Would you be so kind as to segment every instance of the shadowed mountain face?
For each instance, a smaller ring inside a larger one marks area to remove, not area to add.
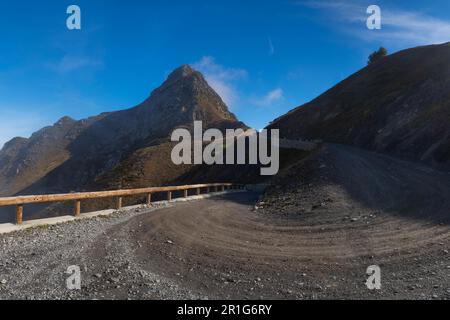
[[[84,120],[78,121],[65,117],[52,126],[38,131],[28,139],[16,138],[7,143],[0,153],[0,196],[19,194],[48,193],[88,190],[98,187],[107,188],[134,187],[163,184],[176,180],[177,176],[184,173],[188,166],[180,167],[169,166],[171,144],[169,140],[173,130],[178,127],[190,128],[195,120],[203,120],[204,127],[227,128],[247,127],[237,120],[214,90],[209,86],[201,74],[188,66],[182,66],[174,71],[163,84],[143,103],[131,109],[104,114]],[[130,161],[130,159],[139,159],[139,161]]]
[[[272,123],[268,128],[279,128],[281,136],[294,139],[300,138],[325,140],[325,141],[352,145],[367,149],[391,154],[407,159],[424,162],[443,169],[450,169],[450,43],[439,45],[420,47],[402,51],[386,57],[356,73],[309,103],[295,109]]]

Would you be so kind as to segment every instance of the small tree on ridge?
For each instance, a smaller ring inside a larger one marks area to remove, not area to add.
[[[383,47],[380,47],[378,50],[373,52],[369,57],[368,61],[368,65],[372,64],[384,57],[388,54],[387,50]]]

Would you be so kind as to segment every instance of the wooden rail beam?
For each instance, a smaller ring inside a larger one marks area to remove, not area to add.
[[[147,205],[150,205],[152,201],[152,194],[159,192],[167,192],[167,200],[172,201],[172,193],[175,191],[183,191],[184,198],[187,198],[189,194],[189,190],[196,190],[197,195],[201,195],[201,189],[204,188],[206,193],[214,192],[218,192],[219,188],[223,191],[230,189],[243,189],[243,186],[230,183],[216,183],[214,184],[203,184],[180,186],[157,187],[123,190],[74,193],[66,194],[37,195],[8,197],[0,198],[0,207],[5,206],[16,206],[16,224],[21,225],[23,222],[23,206],[26,204],[41,203],[70,201],[74,201],[74,216],[79,217],[81,214],[81,201],[87,199],[96,199],[112,197],[116,199],[116,209],[119,210],[123,207],[123,197],[137,195],[146,195],[146,201]]]
[[[156,187],[136,189],[92,192],[76,193],[62,194],[40,195],[21,196],[0,198],[0,206],[6,206],[22,204],[68,201],[114,197],[120,197],[146,194],[151,193],[174,191],[180,191],[188,189],[204,188],[209,187],[218,187],[224,185],[232,185],[229,183],[225,184],[221,183],[215,184],[205,184],[181,186],[163,187]]]

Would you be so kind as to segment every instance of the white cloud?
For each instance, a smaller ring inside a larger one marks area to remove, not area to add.
[[[414,12],[386,11],[382,17],[382,24],[393,27],[392,31],[388,31],[384,35],[395,41],[399,40],[415,42],[418,44],[433,44],[446,42],[450,41],[450,22],[438,19]]]
[[[63,74],[71,72],[79,69],[86,68],[101,67],[103,64],[101,60],[94,59],[89,57],[76,55],[67,54],[61,58],[58,62],[50,64],[50,67],[57,72]]]
[[[271,102],[281,99],[283,96],[283,90],[280,88],[276,88],[278,89],[273,90],[268,93],[266,98],[267,98],[268,101]]]
[[[348,32],[367,41],[375,40],[398,46],[410,46],[443,43],[450,41],[450,21],[439,19],[422,13],[405,10],[396,9],[386,6],[381,6],[382,20],[382,30],[368,30],[366,27],[366,20],[368,16],[366,12],[367,7],[355,1],[340,1],[319,0],[315,1],[310,1],[296,2],[298,4],[312,8],[325,11],[333,26],[342,27]],[[341,23],[348,23],[343,27]]]
[[[261,107],[268,107],[281,100],[284,98],[284,93],[282,89],[281,88],[277,88],[273,90],[272,90],[262,97],[254,100],[254,104]]]
[[[209,56],[205,56],[197,62],[191,65],[203,74],[210,85],[222,98],[227,105],[232,108],[237,104],[241,105],[246,104],[250,106],[269,107],[284,99],[284,91],[280,88],[276,88],[261,96],[247,93],[241,93],[236,89],[239,81],[248,77],[248,72],[243,69],[225,67],[225,66],[217,64],[214,58]]]
[[[214,58],[210,56],[204,56],[199,61],[195,62],[192,66],[203,74],[209,84],[221,97],[228,106],[232,108],[239,96],[236,86],[236,82],[247,77],[247,71],[242,69],[225,67],[216,63]]]

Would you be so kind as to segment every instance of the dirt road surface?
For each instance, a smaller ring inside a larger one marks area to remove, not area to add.
[[[299,221],[267,217],[254,211],[253,204],[258,195],[250,193],[241,193],[208,200],[179,204],[173,207],[129,217],[119,216],[102,221],[73,223],[29,232],[16,239],[20,235],[2,236],[1,273],[0,297],[26,299],[159,299],[268,298],[283,299],[358,298],[449,298],[450,261],[448,251],[450,234],[448,226],[428,226],[423,230],[423,224],[385,217],[370,225],[350,226],[344,229],[342,224],[335,226],[318,218],[317,224],[311,227]],[[78,291],[66,290],[66,270],[69,265],[80,265],[82,270],[82,289]],[[382,290],[370,291],[365,285],[367,266],[379,264],[382,271]]]
[[[118,213],[109,218],[100,218],[0,236],[0,299],[240,299],[450,299],[450,223],[446,214],[449,202],[448,175],[405,163],[337,147],[330,147],[314,159],[314,179],[308,179],[307,163],[302,164],[292,177],[299,184],[292,187],[293,180],[271,192],[262,200],[258,194],[248,192],[223,195],[204,200],[173,204],[169,207],[151,208]],[[381,269],[381,290],[369,290],[366,285],[366,268],[377,264]],[[67,266],[80,265],[82,278],[81,290],[67,290]],[[370,183],[371,191],[362,190],[358,183]],[[315,169],[325,170],[320,175]]]

